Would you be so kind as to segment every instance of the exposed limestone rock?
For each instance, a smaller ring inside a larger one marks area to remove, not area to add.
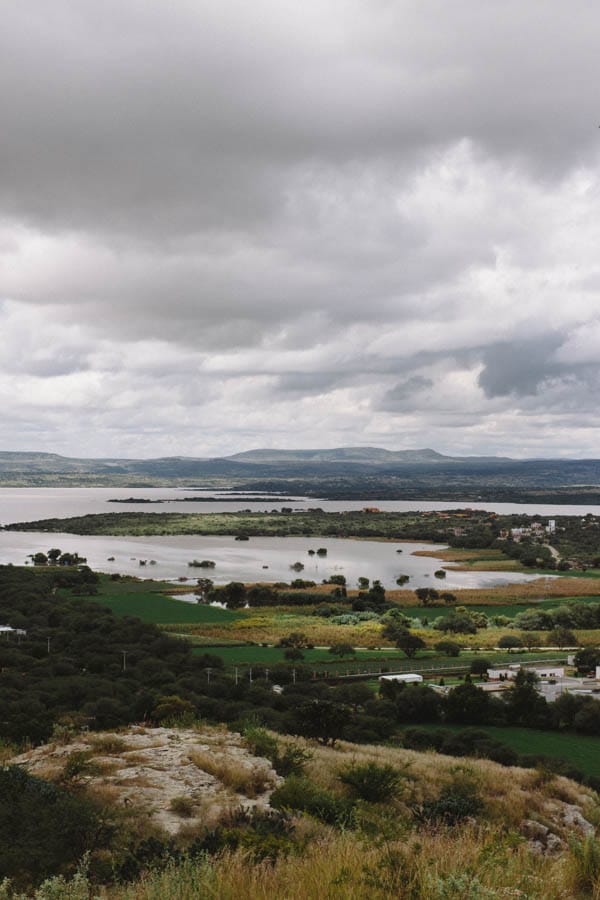
[[[78,782],[93,788],[101,786],[110,791],[115,801],[133,809],[170,834],[176,834],[183,824],[212,824],[225,809],[241,807],[268,809],[271,792],[281,781],[268,760],[253,756],[243,746],[241,736],[224,730],[207,727],[200,729],[139,728],[120,733],[100,733],[87,735],[67,744],[46,744],[13,759],[11,763],[24,766],[31,773],[47,779],[60,779],[70,757],[75,753],[86,753],[85,761],[78,776]]]

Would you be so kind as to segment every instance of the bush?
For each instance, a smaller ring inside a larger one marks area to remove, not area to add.
[[[312,757],[311,753],[302,749],[299,745],[294,743],[285,745],[283,752],[281,750],[280,742],[263,728],[256,726],[247,726],[242,733],[247,745],[253,754],[268,759],[272,764],[277,774],[285,777],[302,774],[306,764]]]
[[[287,854],[293,847],[292,837],[294,828],[293,824],[285,814],[271,810],[267,811],[258,809],[248,810],[238,808],[223,818],[217,827],[207,831],[193,842],[189,848],[189,856],[192,858],[206,854],[218,854],[225,850],[244,850],[255,863],[261,860],[273,860],[283,854]]]
[[[492,667],[491,661],[487,658],[478,658],[472,660],[470,664],[470,674],[480,676],[487,674],[487,670]]]
[[[371,802],[383,802],[391,798],[397,793],[404,774],[389,764],[382,765],[370,762],[363,764],[351,766],[341,771],[339,777],[342,782],[349,787],[354,795],[359,798]]]
[[[172,798],[169,805],[172,812],[183,818],[191,818],[193,815],[195,805],[193,800],[189,797],[183,796],[177,796]]]
[[[516,635],[512,634],[505,634],[500,637],[497,645],[499,648],[506,649],[521,648],[523,645],[521,638]]]
[[[331,792],[319,787],[305,777],[294,775],[288,778],[283,785],[277,788],[271,796],[270,803],[273,808],[281,810],[302,811],[328,824],[340,826],[352,826],[354,822],[354,806],[353,802],[345,798],[338,797]]]
[[[13,878],[16,888],[27,888],[51,875],[73,871],[75,864],[87,850],[98,847],[99,824],[97,810],[87,801],[72,795],[59,787],[32,776],[19,767],[10,766],[0,769],[0,872],[3,877]]]
[[[474,783],[465,778],[455,778],[453,782],[441,790],[437,799],[425,801],[416,812],[416,818],[424,822],[449,825],[454,825],[468,818],[477,816],[483,808],[483,803]]]
[[[446,640],[436,642],[434,648],[437,652],[442,653],[449,657],[457,657],[460,655],[461,645],[453,641]]]

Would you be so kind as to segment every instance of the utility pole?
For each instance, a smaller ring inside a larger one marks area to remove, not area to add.
[[[127,671],[126,670],[126,659],[128,651],[126,650],[122,650],[123,660],[123,672]]]
[[[207,675],[207,683],[210,683],[211,672],[212,670],[210,667],[206,669]]]
[[[235,681],[236,687],[238,684],[239,676],[239,672],[238,667],[235,667]]]

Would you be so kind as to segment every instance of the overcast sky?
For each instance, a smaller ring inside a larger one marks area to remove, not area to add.
[[[600,456],[600,51],[600,6],[590,1],[513,0],[252,0],[0,0],[0,399],[3,423],[0,449],[52,451],[74,456],[220,455],[257,447],[322,447],[369,444],[395,449],[428,447],[455,454]]]

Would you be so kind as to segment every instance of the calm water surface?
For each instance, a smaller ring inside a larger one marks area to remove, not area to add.
[[[301,577],[319,582],[333,574],[344,574],[350,587],[355,587],[358,577],[379,578],[387,588],[393,588],[398,574],[410,575],[408,587],[431,586],[450,590],[462,587],[485,587],[506,583],[521,583],[536,577],[518,573],[448,572],[445,580],[436,579],[432,573],[441,566],[439,560],[411,555],[417,549],[433,549],[435,545],[398,542],[358,541],[334,538],[268,537],[252,538],[247,542],[238,542],[227,536],[189,536],[115,537],[13,532],[0,532],[0,563],[22,564],[29,554],[55,547],[87,557],[89,565],[97,570],[170,580],[188,576],[192,582],[205,575],[220,583],[231,581],[287,581]],[[281,507],[281,500],[275,497],[267,503],[250,503],[242,498],[233,502],[177,502],[152,506],[145,504],[109,504],[108,499],[132,496],[159,499],[193,495],[217,497],[219,492],[187,489],[51,488],[2,488],[0,492],[0,524],[39,519],[131,510],[147,512],[211,512],[243,509],[268,510]],[[302,509],[318,506],[328,511],[356,509],[374,505],[383,510],[398,511],[458,508],[460,503],[389,501],[363,501],[343,502],[295,498],[292,507]],[[560,507],[502,504],[478,504],[479,508],[500,512],[521,512],[547,514],[582,514],[600,511],[599,507]],[[212,559],[217,567],[206,570],[187,567],[191,559]],[[309,555],[308,550],[326,546],[329,554],[324,558]],[[289,568],[298,560],[306,567],[297,574]]]

